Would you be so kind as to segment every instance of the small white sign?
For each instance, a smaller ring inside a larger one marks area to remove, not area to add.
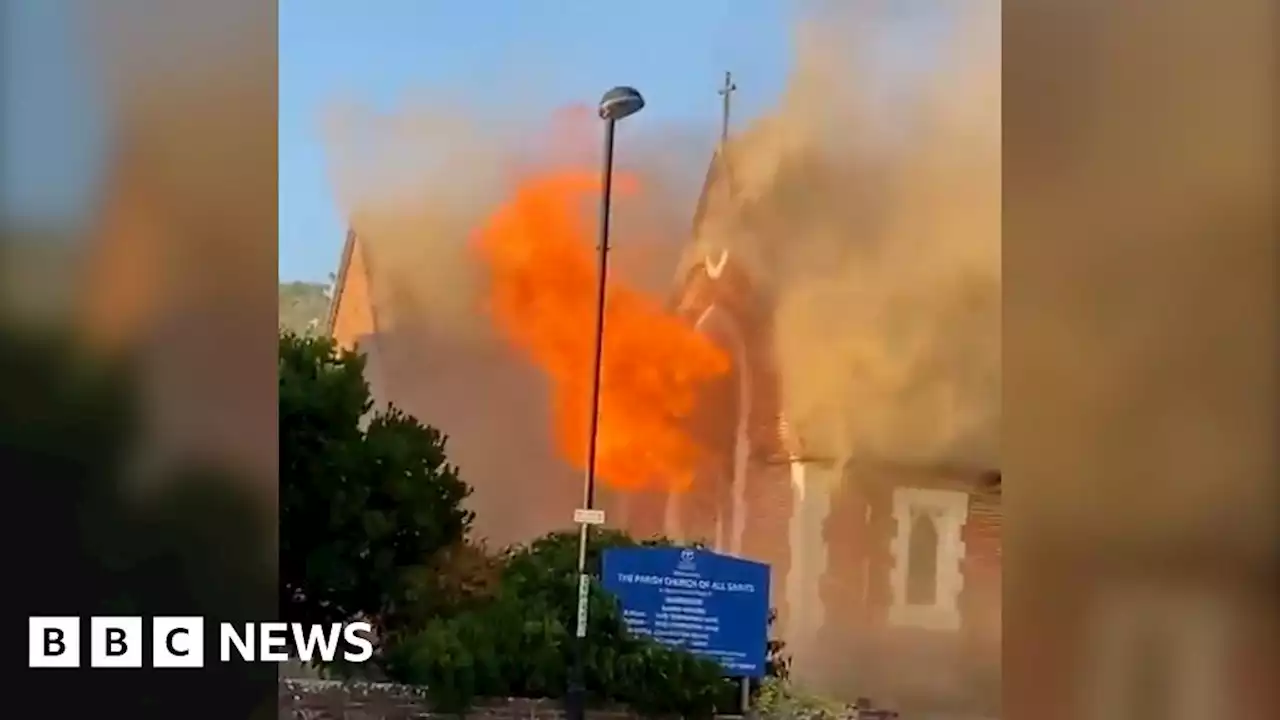
[[[599,509],[589,509],[579,508],[574,510],[574,522],[579,524],[596,525],[602,525],[605,521],[605,514],[603,510]]]

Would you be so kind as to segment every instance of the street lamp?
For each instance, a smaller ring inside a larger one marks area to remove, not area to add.
[[[599,103],[599,115],[605,123],[598,247],[598,267],[592,389],[587,457],[583,493],[583,509],[594,509],[596,463],[599,419],[607,275],[615,129],[618,121],[636,113],[644,107],[644,99],[636,89],[621,85],[606,92]],[[578,589],[576,626],[565,706],[567,720],[582,720],[585,713],[585,671],[584,662],[590,580],[586,565],[590,523],[581,521],[578,554]]]

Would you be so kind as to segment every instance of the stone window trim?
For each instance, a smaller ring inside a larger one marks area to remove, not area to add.
[[[963,623],[960,600],[965,581],[963,570],[966,550],[962,532],[968,520],[970,499],[968,493],[955,490],[898,487],[893,490],[893,514],[896,531],[890,543],[890,553],[893,563],[889,578],[891,595],[888,617],[889,625],[941,631],[959,631]],[[927,513],[932,519],[937,530],[938,543],[935,567],[937,587],[934,602],[929,605],[911,605],[907,603],[911,531],[920,513]]]

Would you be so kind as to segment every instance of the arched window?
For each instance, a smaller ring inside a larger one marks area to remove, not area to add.
[[[913,519],[909,538],[906,591],[906,605],[934,605],[937,600],[939,531],[933,519],[928,513],[920,513]]]
[[[914,627],[953,632],[961,629],[963,621],[960,605],[964,579],[965,542],[962,533],[968,519],[969,495],[964,491],[907,487],[894,488],[893,509],[896,530],[888,548],[894,561],[889,576],[892,601],[889,611],[889,623],[897,627]]]

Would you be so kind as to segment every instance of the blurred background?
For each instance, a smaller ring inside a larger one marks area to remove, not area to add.
[[[5,368],[0,474],[14,491],[12,502],[39,522],[6,524],[8,554],[26,615],[203,615],[213,620],[266,620],[275,616],[276,334],[275,7],[245,3],[55,2],[3,2],[3,101],[0,154],[0,355]],[[36,673],[22,684],[42,715],[64,718],[109,711],[219,718],[275,715],[275,667],[249,664],[222,666],[162,679],[147,671],[103,676],[101,672]]]
[[[1274,3],[1233,0],[1217,4],[1034,3],[1005,6],[1004,65],[1005,471],[1008,480],[1004,630],[1005,710],[1012,717],[1182,718],[1198,716],[1257,717],[1276,708],[1274,692],[1257,679],[1276,670],[1277,373],[1276,96]]]
[[[1045,1],[1002,8],[1001,378],[999,461],[1006,482],[1003,593],[1004,714],[1014,718],[1273,717],[1280,657],[1277,621],[1277,282],[1274,4],[1265,0],[1175,1],[1154,5]],[[328,283],[343,237],[325,237],[313,265],[286,273],[279,207],[289,192],[278,172],[282,131],[278,7],[244,2],[8,0],[3,5],[3,102],[0,129],[0,303],[4,349],[0,473],[17,492],[13,503],[42,524],[7,523],[11,571],[29,614],[186,613],[263,620],[274,614],[277,322],[312,323],[316,298],[281,282]],[[94,708],[157,710],[220,718],[274,712],[275,675],[252,666],[175,678],[75,676]],[[357,105],[327,119],[333,149],[386,130]],[[84,715],[68,698],[66,677],[42,676],[27,686],[47,717]],[[360,166],[326,180],[337,198],[361,196]],[[711,151],[715,109],[691,140],[665,144]],[[683,11],[672,1],[669,22],[678,28]],[[589,104],[603,86],[580,92]],[[632,265],[642,285],[646,261]]]

